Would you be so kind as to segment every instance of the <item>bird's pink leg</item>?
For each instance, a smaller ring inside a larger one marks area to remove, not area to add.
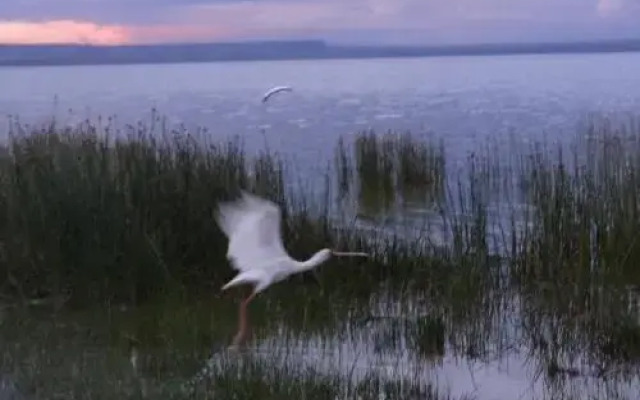
[[[247,307],[250,301],[255,297],[256,293],[252,292],[247,298],[240,303],[239,310],[239,325],[238,332],[234,338],[233,343],[234,346],[239,346],[244,344],[246,339],[248,328]]]

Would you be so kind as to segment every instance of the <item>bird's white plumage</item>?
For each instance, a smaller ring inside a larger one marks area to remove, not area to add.
[[[294,89],[288,86],[276,86],[265,93],[262,99],[262,102],[265,103],[269,98],[278,93],[286,91],[290,92]]]
[[[254,283],[254,293],[260,292],[270,285],[280,281],[293,274],[310,270],[323,263],[333,256],[369,256],[364,253],[352,253],[338,252],[327,249],[320,250],[307,260],[302,262],[292,259],[285,250],[281,236],[281,212],[277,205],[272,202],[242,191],[241,196],[238,200],[219,204],[216,219],[221,229],[229,239],[227,257],[235,269],[240,272],[233,279],[223,286],[223,290],[233,286],[245,283]]]
[[[243,343],[246,333],[247,319],[246,312],[247,304],[258,293],[264,290],[272,284],[283,280],[292,274],[311,270],[326,261],[332,256],[369,256],[364,253],[352,253],[338,252],[325,248],[315,253],[311,258],[302,262],[292,259],[286,252],[281,237],[281,211],[274,203],[242,191],[239,200],[219,204],[216,220],[222,231],[227,235],[229,242],[227,255],[232,265],[239,273],[231,280],[223,286],[222,290],[245,283],[250,283],[254,285],[252,294],[242,302],[240,308],[238,333],[234,339],[234,344]]]
[[[275,260],[289,257],[284,247],[281,237],[281,210],[273,203],[242,191],[240,199],[235,201],[220,204],[217,216],[218,223],[229,240],[227,256],[236,270],[243,272],[260,268],[266,268]]]

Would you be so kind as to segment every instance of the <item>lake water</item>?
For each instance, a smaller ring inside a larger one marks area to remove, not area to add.
[[[544,137],[560,140],[571,137],[577,126],[590,114],[622,116],[638,111],[640,103],[640,54],[607,54],[603,55],[545,55],[489,57],[452,57],[413,59],[249,62],[198,64],[14,68],[0,68],[0,114],[19,116],[24,122],[43,123],[54,115],[64,123],[76,123],[85,118],[116,115],[119,124],[150,120],[153,108],[168,119],[170,126],[205,127],[213,138],[241,134],[250,148],[259,149],[263,143],[261,130],[265,130],[269,145],[306,167],[329,159],[338,138],[365,129],[410,129],[417,133],[432,132],[444,140],[448,159],[459,160],[489,139],[500,139],[513,132],[516,139],[524,143]],[[290,349],[313,354],[293,360],[329,370],[337,368],[346,374],[356,361],[364,376],[375,366],[391,376],[426,376],[456,396],[472,395],[480,399],[534,399],[552,395],[535,378],[536,370],[525,362],[526,353],[510,352],[496,361],[476,363],[447,348],[447,355],[435,361],[417,362],[404,344],[388,358],[379,355],[368,337],[376,327],[355,328],[337,326],[336,331],[353,329],[361,340],[306,338]],[[280,330],[272,329],[259,343],[270,359],[279,339]],[[280,94],[266,104],[260,102],[263,93],[271,86],[292,85],[294,92]],[[578,382],[577,399],[586,392],[594,394],[590,383]],[[623,385],[623,393],[633,399],[634,388]],[[512,321],[501,325],[510,329],[517,325]],[[467,335],[473,340],[474,332],[467,327]]]
[[[431,131],[445,139],[445,144],[454,157],[463,155],[488,138],[512,132],[523,140],[549,134],[556,138],[566,137],[589,113],[623,114],[637,110],[640,103],[640,76],[640,53],[622,54],[558,55],[533,55],[486,57],[453,57],[404,59],[240,62],[192,64],[0,68],[0,114],[19,115],[24,121],[43,122],[55,114],[65,123],[74,123],[88,117],[116,115],[120,123],[149,120],[152,108],[167,118],[170,125],[183,123],[188,127],[206,127],[212,135],[240,135],[248,139],[247,144],[262,146],[261,129],[265,129],[270,145],[306,161],[325,159],[332,150],[338,136],[365,129],[410,129],[416,132]],[[275,85],[291,85],[295,92],[280,94],[264,105],[259,102],[264,92]]]

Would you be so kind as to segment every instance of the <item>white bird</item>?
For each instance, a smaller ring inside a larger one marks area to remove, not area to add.
[[[265,93],[262,99],[262,102],[265,103],[269,98],[278,93],[286,91],[290,92],[294,89],[288,86],[276,86]]]
[[[229,240],[227,255],[234,269],[240,272],[222,287],[222,291],[232,287],[244,284],[254,285],[250,295],[241,302],[239,312],[239,328],[233,342],[234,346],[243,344],[247,331],[247,321],[246,310],[249,303],[255,296],[271,285],[281,281],[294,274],[312,270],[334,256],[355,256],[368,257],[368,253],[354,252],[339,252],[326,248],[319,251],[306,261],[298,261],[291,258],[285,250],[281,236],[281,210],[272,202],[242,191],[238,200],[218,204],[216,221]]]

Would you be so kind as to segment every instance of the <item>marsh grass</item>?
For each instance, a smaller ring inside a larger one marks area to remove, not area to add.
[[[465,271],[467,278],[444,279],[447,293],[446,301],[456,302],[463,298],[468,310],[485,302],[475,313],[460,316],[457,327],[477,325],[480,320],[469,317],[485,312],[488,320],[503,314],[502,296],[495,292],[513,293],[517,298],[524,321],[524,333],[545,342],[545,351],[536,355],[548,361],[549,371],[581,360],[587,370],[601,370],[597,374],[638,367],[637,336],[640,331],[640,317],[638,311],[638,286],[640,203],[640,131],[637,124],[617,125],[592,121],[568,146],[563,144],[535,143],[516,154],[503,154],[487,147],[484,154],[472,154],[463,173],[443,185],[446,197],[438,203],[448,240],[443,253],[424,252],[446,261],[446,267]],[[407,136],[379,135],[369,132],[358,136],[355,143],[355,179],[363,188],[389,181],[393,196],[382,190],[381,198],[401,199],[400,178],[380,177],[383,172],[391,176],[392,166],[403,165],[422,166],[424,158],[405,150],[420,148]],[[418,187],[421,181],[404,168],[407,186]],[[346,181],[348,162],[340,162],[339,181]],[[420,268],[414,268],[411,286],[421,277]],[[465,308],[448,309],[451,318]],[[341,142],[339,152],[346,155],[345,145]],[[441,171],[431,163],[431,171]],[[407,153],[401,157],[399,149],[404,149]]]
[[[337,145],[334,159],[339,193],[341,198],[352,190],[356,190],[361,215],[374,216],[382,212],[387,213],[393,210],[399,202],[408,203],[428,204],[441,199],[444,188],[445,164],[443,144],[434,145],[431,140],[421,140],[413,136],[410,132],[400,133],[389,131],[381,134],[371,131],[364,131],[356,133],[351,149],[341,138]]]
[[[393,163],[392,142],[388,140],[379,140],[377,136],[373,133],[365,133],[357,136],[354,147],[355,151],[355,160],[357,175],[360,179],[358,181],[358,197],[360,208],[360,213],[367,215],[375,215],[380,211],[386,211],[390,209],[395,202],[397,193],[394,189],[393,174]]]
[[[400,190],[406,196],[410,192],[422,189],[427,193],[431,193],[436,194],[441,193],[444,186],[445,166],[444,145],[441,140],[438,145],[432,144],[431,140],[421,140],[416,138],[409,132],[399,134],[395,140],[395,150],[397,154],[396,181]]]
[[[6,207],[7,220],[2,227],[4,239],[3,270],[15,284],[13,289],[24,297],[36,297],[70,291],[73,299],[95,301],[111,297],[116,301],[142,301],[171,282],[187,282],[194,276],[207,276],[212,269],[204,267],[218,262],[224,245],[211,219],[215,200],[226,198],[242,183],[246,175],[237,159],[243,157],[238,147],[231,145],[227,148],[210,147],[207,152],[194,151],[190,143],[178,141],[161,143],[140,131],[135,141],[118,139],[111,145],[109,137],[100,137],[91,128],[87,131],[64,132],[48,131],[16,136],[11,139],[11,155],[3,174],[7,183],[0,194]]]
[[[120,131],[86,123],[72,128],[63,128],[53,125],[29,130],[20,124],[12,124],[7,154],[2,157],[0,203],[4,210],[0,228],[2,251],[0,255],[0,275],[7,277],[1,292],[23,300],[61,295],[70,299],[70,305],[105,302],[143,304],[146,300],[166,296],[174,290],[211,290],[232,276],[226,258],[226,239],[213,221],[216,202],[233,198],[243,188],[273,200],[283,208],[283,234],[287,248],[295,258],[304,258],[323,247],[367,250],[374,255],[364,270],[354,260],[337,260],[333,263],[348,266],[348,275],[359,278],[361,294],[366,297],[382,282],[388,279],[400,280],[417,268],[427,269],[442,261],[429,257],[429,249],[418,238],[402,239],[394,234],[382,236],[357,229],[345,214],[339,222],[331,218],[330,196],[312,200],[285,182],[285,162],[275,153],[263,152],[252,158],[245,154],[242,143],[236,138],[214,144],[185,132],[158,132],[139,124]],[[371,198],[377,198],[380,190],[389,194],[392,190],[389,172],[396,163],[395,139],[387,139],[379,150],[377,139],[367,136],[356,146],[365,156],[358,158],[360,175],[374,177],[365,179],[371,190]],[[326,280],[334,280],[334,270],[327,269]],[[376,180],[385,174],[383,186],[378,188]],[[380,154],[379,158],[371,158],[368,152]],[[369,163],[377,172],[369,173]]]
[[[611,373],[630,373],[637,377],[637,367],[640,363],[637,343],[640,331],[637,288],[640,284],[638,272],[640,245],[637,234],[640,223],[639,181],[640,167],[640,131],[600,124],[589,127],[586,137],[577,139],[570,147],[536,145],[520,167],[522,180],[527,182],[526,195],[532,207],[526,232],[510,262],[511,285],[520,293],[527,329],[535,338],[532,349],[545,354],[550,375],[573,368],[599,376],[607,376]]]
[[[597,138],[591,139],[576,146],[569,155],[559,150],[539,149],[531,156],[524,177],[529,181],[528,196],[535,208],[533,232],[515,276],[533,277],[544,280],[556,280],[563,284],[576,283],[586,287],[591,279],[618,285],[623,283],[633,286],[640,285],[640,276],[637,268],[640,252],[637,232],[640,221],[639,183],[640,165],[640,131],[633,136],[622,136],[619,132],[601,131]]]
[[[453,350],[454,355],[483,360],[494,348],[504,351],[512,345],[527,349],[550,375],[562,375],[578,364],[584,371],[599,371],[600,377],[619,372],[635,378],[640,359],[638,304],[639,221],[640,130],[590,127],[588,139],[578,140],[572,148],[536,144],[504,165],[495,151],[469,157],[464,174],[445,174],[443,146],[408,135],[359,133],[351,146],[339,141],[332,171],[323,196],[308,196],[296,190],[283,172],[288,166],[277,153],[265,152],[249,158],[237,138],[209,144],[184,132],[164,134],[139,125],[126,132],[113,132],[86,123],[70,130],[53,126],[33,131],[14,125],[6,153],[0,156],[0,276],[4,277],[0,291],[5,297],[26,300],[60,294],[76,307],[99,303],[115,308],[130,303],[138,310],[114,325],[139,342],[140,349],[151,353],[164,346],[175,352],[150,362],[149,373],[163,383],[181,379],[197,370],[202,348],[227,343],[235,328],[235,292],[223,298],[213,294],[233,273],[224,257],[227,242],[211,218],[217,201],[232,199],[242,187],[268,197],[283,206],[285,247],[298,260],[324,247],[369,251],[373,257],[367,261],[335,260],[320,269],[321,285],[276,285],[251,306],[259,337],[279,331],[283,320],[298,340],[315,335],[342,339],[357,321],[380,317],[388,322],[375,338],[382,352],[395,351],[407,345],[426,358],[437,358]],[[321,376],[314,371],[279,370],[255,361],[241,368],[227,364],[203,382],[222,382],[217,393],[244,393],[248,398],[264,391],[266,398],[307,398],[364,395],[377,396],[383,389],[403,398],[419,392],[437,398],[417,381],[387,383],[374,376],[369,383],[351,387],[342,376]],[[436,245],[426,230],[415,229],[411,236],[396,226],[364,224],[344,206],[353,194],[360,214],[390,213],[416,190],[438,217],[444,242]],[[104,388],[108,383],[128,379],[114,372],[102,381],[59,389],[74,396],[102,391],[117,396],[134,396]],[[207,303],[190,302],[191,312],[174,304],[205,296],[229,305],[207,313]],[[56,354],[42,360],[44,376],[55,376]],[[120,336],[114,330],[100,341],[119,344]],[[187,354],[181,370],[166,360]],[[125,356],[113,357],[124,372]],[[85,358],[86,348],[67,349]],[[199,398],[211,398],[213,392],[204,391]],[[159,299],[166,299],[161,308],[153,310]],[[291,280],[307,281],[305,274]]]

